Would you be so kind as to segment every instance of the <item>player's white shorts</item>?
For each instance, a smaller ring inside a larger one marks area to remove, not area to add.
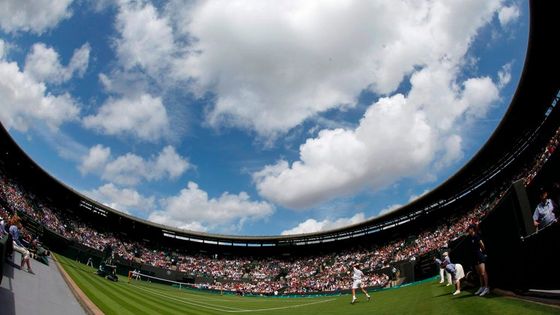
[[[362,281],[360,280],[354,280],[352,285],[352,289],[356,289],[361,288],[362,284]]]

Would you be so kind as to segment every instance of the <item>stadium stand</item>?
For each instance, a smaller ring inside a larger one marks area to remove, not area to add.
[[[382,287],[387,285],[391,267],[396,266],[400,269],[401,281],[410,282],[433,276],[438,272],[432,258],[444,250],[451,250],[453,259],[471,266],[462,236],[469,224],[479,224],[492,255],[488,263],[493,285],[515,290],[544,289],[558,288],[558,275],[539,276],[541,261],[552,261],[559,246],[557,241],[560,231],[558,224],[537,231],[526,221],[536,203],[538,189],[543,186],[551,188],[559,181],[560,155],[558,148],[560,141],[560,111],[556,105],[560,98],[559,62],[555,51],[549,47],[549,30],[553,28],[554,10],[549,10],[545,1],[531,1],[531,15],[541,15],[540,19],[532,18],[528,56],[517,92],[503,120],[483,148],[457,173],[425,196],[389,214],[358,224],[326,232],[287,236],[245,236],[221,235],[187,231],[142,220],[112,209],[86,197],[52,177],[23,152],[4,128],[0,128],[0,209],[3,218],[17,213],[24,219],[24,238],[38,237],[44,244],[68,257],[84,262],[91,257],[97,266],[103,256],[102,250],[109,244],[113,247],[118,272],[126,275],[131,270],[139,269],[145,274],[193,284],[200,288],[270,294],[275,291],[283,293],[337,292],[349,287],[348,267],[359,262],[369,274],[366,287]]]
[[[429,254],[434,255],[462,236],[468,225],[480,223],[492,208],[500,203],[508,190],[512,181],[521,180],[523,186],[531,184],[535,177],[553,154],[559,142],[560,129],[557,129],[541,151],[517,174],[500,184],[475,206],[464,211],[459,211],[442,220],[435,221],[431,224],[422,225],[412,234],[417,236],[404,235],[389,242],[375,242],[368,246],[349,246],[342,251],[290,257],[266,257],[235,255],[228,255],[222,252],[197,252],[171,247],[163,249],[148,242],[136,241],[122,234],[107,232],[93,224],[88,223],[77,215],[69,216],[33,193],[25,190],[22,185],[1,172],[0,189],[4,207],[26,219],[28,229],[32,229],[34,235],[44,235],[46,230],[58,235],[67,241],[87,247],[98,260],[101,251],[109,245],[114,246],[114,251],[123,266],[131,266],[145,270],[149,267],[173,271],[188,278],[200,288],[270,294],[276,291],[285,293],[332,292],[344,290],[350,286],[350,279],[347,275],[348,267],[359,262],[371,275],[365,284],[369,287],[382,287],[388,284],[390,266],[410,261]],[[30,243],[31,237],[27,232],[23,235]],[[9,214],[4,210],[3,217]]]

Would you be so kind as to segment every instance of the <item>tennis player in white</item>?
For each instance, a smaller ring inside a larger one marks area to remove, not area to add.
[[[366,295],[368,301],[370,300],[370,296],[367,292],[362,286],[362,277],[364,276],[363,272],[359,269],[359,264],[355,264],[353,267],[353,273],[352,278],[353,282],[352,287],[352,300],[351,304],[355,303],[356,299],[357,301],[356,295],[355,293],[356,289],[360,288],[362,292]]]

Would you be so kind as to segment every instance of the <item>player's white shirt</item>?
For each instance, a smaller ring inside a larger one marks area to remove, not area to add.
[[[355,280],[359,280],[361,281],[364,274],[363,273],[361,270],[354,268],[353,269],[353,274],[352,279]]]

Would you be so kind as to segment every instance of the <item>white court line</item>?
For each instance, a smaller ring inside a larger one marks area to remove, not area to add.
[[[255,309],[249,310],[230,307],[220,305],[215,307],[186,300],[183,298],[177,297],[173,297],[154,291],[150,289],[142,288],[137,286],[137,288],[151,293],[157,295],[173,300],[192,305],[228,313],[245,313],[263,311],[268,311],[286,309],[297,308],[312,305],[330,302],[337,299],[331,299],[301,304],[295,305],[286,306],[269,308]],[[230,308],[228,309],[224,309],[222,308]]]
[[[271,297],[267,297],[251,296],[244,300],[217,298],[208,297],[204,295],[205,293],[201,291],[199,292],[191,292],[187,290],[183,290],[180,288],[176,288],[174,289],[166,287],[150,287],[150,289],[159,291],[160,292],[180,292],[185,295],[186,295],[207,300],[223,302],[246,303],[272,302],[278,301],[278,299],[282,299],[282,302],[301,302],[300,299],[311,299],[316,297],[299,297],[289,298]],[[136,283],[132,282],[131,284],[137,286],[150,286],[145,283]],[[235,298],[237,296],[230,295],[231,298]],[[198,290],[196,289],[190,289],[193,290]]]
[[[270,308],[266,308],[250,310],[249,310],[227,311],[230,313],[240,313],[249,312],[266,311],[279,310],[284,309],[288,309],[302,307],[311,305],[324,303],[329,302],[336,300],[337,299],[329,299],[327,300],[317,301],[303,304],[293,305],[280,307]]]
[[[229,307],[220,305],[215,307],[213,306],[208,306],[207,304],[203,304],[198,302],[194,302],[187,300],[183,298],[178,298],[163,294],[159,293],[159,292],[144,288],[139,287],[135,287],[137,288],[151,293],[168,299],[173,300],[184,303],[209,309],[224,312],[232,312],[232,310],[242,311],[246,311],[245,310],[237,308]],[[229,308],[230,310],[227,309]]]

